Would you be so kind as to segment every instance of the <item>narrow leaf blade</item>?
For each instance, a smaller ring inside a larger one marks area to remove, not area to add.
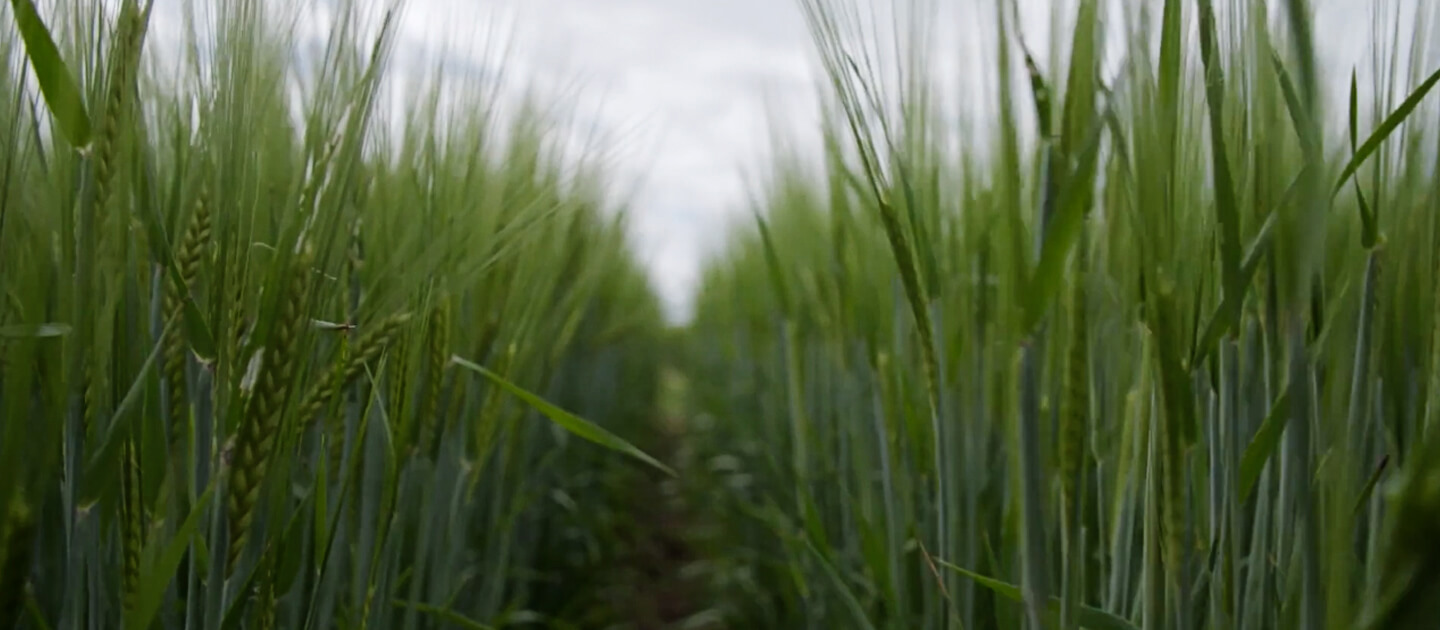
[[[1097,630],[1138,630],[1137,626],[1127,620],[1109,612],[1089,606],[1082,605],[1079,610],[1080,626]],[[939,565],[963,575],[1000,596],[1018,603],[1022,602],[1022,594],[1018,586],[979,574],[943,560],[935,559]],[[1058,603],[1058,599],[1051,597],[1052,608]]]
[[[139,628],[148,628],[159,610],[164,594],[200,524],[200,517],[210,506],[210,499],[215,487],[213,481],[196,502],[189,514],[174,536],[165,545],[152,565],[147,569],[136,597],[136,604],[127,617],[126,627]],[[152,541],[152,546],[160,541]]]
[[[1334,195],[1358,169],[1379,147],[1389,136],[1396,129],[1403,123],[1440,79],[1440,69],[1433,73],[1404,100],[1370,135],[1354,154],[1338,178],[1331,194]]]
[[[1250,497],[1262,471],[1279,444],[1288,415],[1288,401],[1290,392],[1288,388],[1274,401],[1266,417],[1242,455],[1239,480],[1240,500],[1245,502]]]
[[[32,0],[11,0],[13,14],[43,96],[62,134],[73,147],[80,148],[89,145],[91,133],[91,122],[87,112],[76,80],[61,57],[48,29],[39,15]]]
[[[576,436],[617,452],[631,456],[671,476],[678,476],[672,469],[621,438],[594,424],[553,405],[534,394],[514,384],[497,374],[477,364],[456,356],[451,359],[455,364],[478,373],[538,411],[567,431]]]

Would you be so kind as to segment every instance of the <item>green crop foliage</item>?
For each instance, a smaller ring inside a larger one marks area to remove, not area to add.
[[[742,225],[704,275],[686,353],[696,414],[695,457],[721,529],[714,589],[741,628],[1422,628],[1434,622],[1439,557],[1418,533],[1438,534],[1433,486],[1437,387],[1437,143],[1432,8],[1376,2],[1367,67],[1324,68],[1307,2],[1184,0],[1056,3],[1048,62],[1031,54],[1038,35],[1022,31],[1015,2],[996,0],[966,14],[966,34],[988,29],[984,60],[957,59],[961,45],[937,36],[941,3],[804,0],[822,82],[823,161],[783,151],[754,195],[757,221]],[[956,67],[981,73],[989,91],[956,99],[941,97]]]
[[[341,1],[319,50],[302,41],[287,3],[225,0],[194,11],[175,50],[157,49],[147,2],[15,2],[0,15],[0,364],[0,628],[390,628],[491,627],[606,615],[594,588],[625,549],[612,539],[628,514],[616,507],[634,480],[666,476],[633,458],[659,463],[631,444],[649,418],[661,374],[661,308],[627,242],[624,209],[612,195],[605,162],[566,148],[565,112],[546,106],[543,91],[511,96],[487,79],[450,75],[421,85],[418,112],[395,111],[385,103],[400,7]]]
[[[798,0],[820,78],[819,140],[812,153],[783,136],[724,252],[705,267],[688,327],[667,329],[601,155],[574,150],[564,108],[542,89],[438,70],[401,86],[393,73],[402,3],[335,2],[325,37],[307,39],[288,2],[215,0],[185,14],[176,50],[160,50],[149,0],[9,1],[0,16],[0,629],[662,628],[641,609],[690,586],[677,628],[1422,630],[1440,620],[1440,107],[1432,3],[1375,2],[1364,66],[1328,68],[1307,0],[1075,0],[1054,5],[1048,34],[1028,33],[1016,1]],[[963,4],[972,46],[940,37],[951,4]],[[953,97],[957,68],[982,89]]]

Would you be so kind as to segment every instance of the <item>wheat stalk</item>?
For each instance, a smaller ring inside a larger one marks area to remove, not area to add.
[[[1080,269],[1072,289],[1070,311],[1072,315],[1071,332],[1066,360],[1063,388],[1066,397],[1061,402],[1060,431],[1060,465],[1063,503],[1062,518],[1068,519],[1077,494],[1076,485],[1082,470],[1088,432],[1089,392],[1089,357],[1087,333],[1086,295],[1084,287],[1084,257],[1082,253],[1078,262]]]
[[[255,609],[255,627],[261,630],[273,630],[276,622],[275,560],[274,554],[269,554],[267,558],[258,581]]]

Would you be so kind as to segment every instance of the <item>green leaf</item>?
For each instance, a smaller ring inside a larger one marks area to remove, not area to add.
[[[1042,247],[1041,256],[1027,289],[1024,330],[1028,334],[1037,329],[1056,294],[1064,273],[1065,262],[1075,243],[1079,240],[1084,222],[1087,203],[1092,192],[1093,181],[1069,179],[1059,197],[1058,206]],[[1075,173],[1091,173],[1097,158],[1105,125],[1102,120],[1093,125],[1085,146],[1076,160]]]
[[[1366,200],[1357,177],[1354,182],[1354,187],[1362,222],[1362,245],[1367,249],[1373,248],[1378,238],[1378,230],[1375,215]],[[1358,89],[1355,71],[1352,70],[1349,99],[1349,136],[1353,156],[1357,150],[1358,120]]]
[[[1352,512],[1353,515],[1358,515],[1370,499],[1389,462],[1389,456],[1385,455],[1381,460],[1367,481],[1358,498]]]
[[[279,536],[280,543],[266,550],[273,557],[269,560],[275,564],[273,576],[275,593],[288,593],[302,570],[302,555],[299,551],[303,544],[301,538],[310,533],[301,524],[306,522],[307,510],[314,511],[318,494],[318,486],[312,486],[300,505],[294,507],[289,522]]]
[[[13,325],[0,327],[0,338],[11,338],[28,339],[51,338],[64,336],[70,333],[72,329],[70,325],[59,323],[46,323],[33,325]]]
[[[165,545],[153,562],[143,569],[140,586],[136,596],[136,605],[126,616],[126,628],[149,628],[162,602],[164,594],[170,585],[187,548],[195,536],[202,515],[210,506],[210,498],[215,488],[215,480],[210,485],[195,503],[188,516],[172,538]],[[154,548],[160,542],[153,539],[148,547]]]
[[[1217,41],[1214,10],[1210,0],[1200,0],[1200,31],[1202,58],[1206,73],[1206,89],[1208,109],[1217,222],[1220,228],[1220,239],[1223,297],[1233,311],[1238,311],[1248,284],[1241,272],[1240,220],[1228,155],[1224,141],[1224,122],[1222,109],[1225,99],[1223,70],[1219,58],[1219,45]]]
[[[1248,500],[1266,464],[1275,451],[1280,441],[1288,415],[1288,403],[1290,391],[1288,386],[1274,402],[1266,417],[1246,448],[1242,456],[1238,481],[1241,503]]]
[[[757,211],[754,215],[764,248],[766,262],[780,302],[783,314],[789,317],[792,312],[790,295],[779,260],[778,253],[774,245],[767,223],[762,215]]]
[[[855,627],[865,630],[875,630],[874,625],[866,614],[865,610],[836,568],[807,535],[803,539],[805,546],[814,556],[838,590],[844,603],[854,619],[856,623]]]
[[[1023,600],[1022,592],[1018,586],[988,577],[963,568],[941,559],[935,559],[939,565],[960,573],[999,595],[1018,603]]]
[[[1362,221],[1362,244],[1367,250],[1372,248],[1378,243],[1378,227],[1374,212],[1367,201],[1357,179],[1354,184],[1358,207]]]
[[[1357,133],[1358,135],[1358,94],[1357,77],[1356,73],[1352,68],[1352,73],[1350,85],[1348,111],[1349,137],[1351,145],[1352,153],[1357,150],[1358,144]]]
[[[1272,63],[1277,75],[1292,123],[1306,155],[1313,155],[1315,151],[1315,131],[1308,116],[1300,103],[1299,96],[1294,84],[1278,55],[1272,50]]]
[[[1238,291],[1222,297],[1222,302],[1211,315],[1205,326],[1204,331],[1192,351],[1189,365],[1193,368],[1202,365],[1224,335],[1230,331],[1240,319],[1245,292]],[[1263,253],[1268,250],[1272,234],[1281,210],[1296,194],[1302,176],[1297,176],[1282,195],[1280,200],[1268,215],[1246,252],[1240,267],[1240,288],[1247,288],[1253,280]]]
[[[1335,194],[1358,169],[1379,147],[1390,134],[1403,123],[1440,79],[1440,69],[1433,73],[1404,100],[1372,133],[1352,156],[1336,182],[1331,195]]]
[[[631,456],[673,477],[677,475],[672,469],[619,437],[594,424],[557,407],[507,380],[482,366],[454,355],[452,363],[480,374],[496,385],[507,391],[547,417],[567,431],[576,436],[617,452]]]
[[[1099,3],[1093,0],[1087,0],[1080,3],[1076,10],[1074,33],[1069,59],[1069,67],[1061,113],[1060,152],[1065,160],[1069,160],[1086,139],[1086,134],[1095,115],[1095,97],[1097,92],[1098,52],[1101,48],[1099,21]]]
[[[440,621],[470,630],[494,630],[494,627],[477,622],[448,608],[443,608],[421,603],[396,599],[391,602],[396,606],[410,608],[431,616]]]
[[[1025,44],[1022,36],[1015,38],[1020,46],[1027,72],[1031,85],[1031,89],[1041,140],[1050,140],[1053,136],[1053,116],[1051,100],[1051,91],[1031,52]]]
[[[328,492],[331,462],[329,444],[327,440],[325,448],[318,449],[316,466],[315,491],[316,496],[313,514],[313,544],[316,549],[323,549],[329,537],[329,527],[327,523],[329,505]],[[311,568],[317,574],[322,572],[321,554],[313,554],[313,561],[316,565]],[[336,436],[329,439],[340,439]]]
[[[1112,613],[1083,604],[1079,610],[1079,622],[1082,627],[1098,630],[1138,630],[1138,627],[1129,621]],[[939,565],[964,575],[982,586],[1003,597],[1017,603],[1023,603],[1023,596],[1018,586],[976,573],[949,562],[937,558],[935,560]],[[1058,607],[1059,602],[1058,598],[1050,597],[1051,608]]]
[[[91,134],[91,122],[85,107],[77,82],[61,57],[53,39],[31,0],[11,0],[13,13],[42,94],[60,130],[70,144],[77,149],[88,146]]]
[[[82,491],[92,499],[100,483],[108,479],[120,442],[116,437],[128,433],[129,426],[125,423],[130,411],[143,398],[146,383],[151,371],[164,347],[163,338],[169,334],[171,328],[167,326],[162,332],[161,337],[162,341],[157,341],[138,370],[134,379],[104,427],[98,443],[90,446],[90,450],[93,454],[88,458],[82,479]]]

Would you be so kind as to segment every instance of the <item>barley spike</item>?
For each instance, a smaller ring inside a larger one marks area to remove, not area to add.
[[[121,476],[122,488],[122,525],[123,559],[122,602],[126,611],[132,611],[134,607],[139,585],[140,568],[139,564],[141,551],[144,547],[144,506],[141,491],[141,475],[135,440],[132,436],[124,441]]]
[[[242,419],[235,445],[235,458],[230,473],[228,512],[231,539],[227,567],[232,573],[247,541],[255,504],[267,473],[276,439],[284,428],[281,424],[282,414],[293,376],[295,350],[305,326],[304,301],[311,271],[309,249],[304,249],[296,258],[288,275],[289,281],[286,292],[281,296],[272,336],[268,341],[263,365]]]
[[[364,334],[352,345],[348,346],[342,360],[341,369],[331,369],[326,371],[321,381],[312,386],[300,403],[298,419],[302,422],[309,422],[347,385],[357,378],[364,370],[365,365],[375,360],[410,319],[409,314],[399,314],[381,321],[374,329]]]
[[[428,362],[426,387],[420,408],[421,429],[418,447],[422,453],[432,453],[438,425],[439,400],[445,367],[448,363],[449,333],[449,314],[447,301],[442,297],[440,302],[432,312],[427,339],[427,353]]]

